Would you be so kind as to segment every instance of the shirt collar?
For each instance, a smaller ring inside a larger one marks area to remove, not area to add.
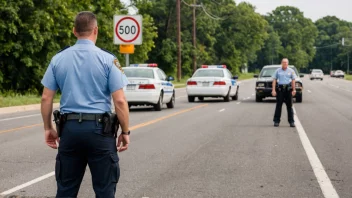
[[[76,43],[77,44],[84,44],[95,45],[94,42],[88,39],[78,39]]]

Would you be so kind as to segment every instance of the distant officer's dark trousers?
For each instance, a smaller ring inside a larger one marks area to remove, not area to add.
[[[86,169],[87,163],[91,172],[93,187],[97,198],[111,198],[115,197],[116,186],[120,176],[119,159],[117,153],[116,142],[116,138],[102,135],[102,123],[94,121],[83,121],[80,123],[76,120],[70,120],[66,122],[62,132],[56,161],[55,172],[57,183],[57,193],[56,197],[77,197],[78,192]]]
[[[276,102],[276,106],[275,113],[273,121],[276,123],[280,123],[281,119],[282,106],[284,102],[286,103],[288,118],[288,122],[290,123],[294,123],[293,112],[292,103],[293,105],[292,93],[292,89],[291,89],[287,86],[288,87],[279,86],[279,87],[277,90]]]

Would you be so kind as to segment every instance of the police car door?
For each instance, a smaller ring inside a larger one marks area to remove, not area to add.
[[[163,92],[164,92],[163,103],[166,103],[170,101],[173,93],[172,86],[172,84],[171,83],[167,81],[167,77],[165,73],[160,69],[158,69],[157,72],[159,77],[161,81]]]
[[[237,83],[235,79],[234,80],[232,74],[227,68],[225,71],[225,75],[228,79],[229,82],[231,86],[231,91],[230,96],[234,96],[236,94],[237,88]]]

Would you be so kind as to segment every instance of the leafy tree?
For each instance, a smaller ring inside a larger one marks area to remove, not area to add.
[[[113,44],[113,15],[118,14],[127,14],[127,12],[119,0],[84,0],[80,1],[68,0],[24,0],[20,1],[12,0],[0,0],[1,5],[0,10],[0,15],[2,20],[0,20],[0,57],[0,92],[5,92],[10,90],[21,93],[30,92],[40,94],[42,87],[40,81],[52,57],[61,49],[66,46],[75,44],[76,39],[72,33],[73,21],[76,14],[81,11],[86,10],[94,12],[98,17],[99,35],[97,46],[109,50],[116,54],[122,62],[125,58],[118,51],[118,46]],[[137,61],[143,61],[148,59],[147,54],[154,46],[154,38],[157,37],[153,20],[150,16],[144,15],[144,33],[143,45],[136,47],[136,53],[132,56],[132,60]]]
[[[351,53],[352,50],[350,45],[352,45],[352,30],[351,32],[352,23],[345,21],[341,20],[334,16],[328,16],[320,19],[315,22],[315,24],[319,31],[319,34],[316,40],[315,47],[316,45],[316,55],[313,62],[310,66],[309,69],[318,68],[322,69],[326,72],[328,72],[332,69],[335,70],[339,69],[346,70],[347,63],[347,53]],[[341,43],[342,38],[346,38],[346,46],[342,46]]]
[[[289,6],[280,6],[267,16],[265,17],[269,23],[279,35],[283,47],[280,53],[281,57],[285,57],[289,58],[291,64],[292,64],[299,68],[307,67],[309,63],[313,60],[315,53],[314,47],[315,43],[315,39],[318,33],[317,29],[314,24],[310,19],[304,17],[303,13],[297,8]]]

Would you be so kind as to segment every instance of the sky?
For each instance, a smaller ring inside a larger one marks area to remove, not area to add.
[[[262,14],[266,14],[270,12],[276,8],[276,7],[285,5],[294,6],[298,8],[303,12],[305,17],[312,19],[314,21],[327,15],[336,16],[341,19],[346,20],[352,22],[352,0],[236,0],[236,3],[239,3],[245,1],[250,3],[256,7],[256,12]],[[128,5],[130,0],[120,0]],[[190,2],[190,0],[185,0],[186,2]],[[220,0],[213,0],[218,1]]]

